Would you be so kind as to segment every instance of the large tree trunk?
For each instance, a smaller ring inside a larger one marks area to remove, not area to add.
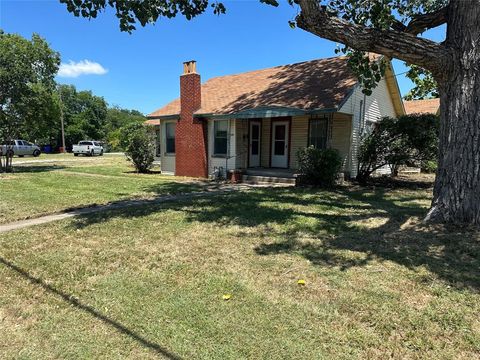
[[[441,119],[439,154],[439,163],[435,185],[432,206],[426,218],[429,222],[444,222],[480,224],[480,1],[455,1],[450,3],[447,37],[445,45],[451,51],[452,63],[439,78],[441,101],[440,113]]]
[[[352,23],[329,13],[318,1],[306,0],[298,0],[302,12],[296,17],[298,27],[321,37],[344,44],[357,50],[377,53],[418,65],[432,72],[439,83],[441,98],[441,119],[439,161],[432,206],[426,218],[430,222],[465,223],[480,225],[480,0],[450,0],[446,7],[433,13],[415,16],[407,26],[400,24],[393,29],[379,29]],[[424,30],[438,26],[447,22],[447,37],[445,42],[441,44],[416,36]]]

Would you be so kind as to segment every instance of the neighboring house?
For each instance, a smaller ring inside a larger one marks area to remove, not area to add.
[[[439,114],[440,104],[440,98],[435,98],[432,99],[404,101],[405,112],[408,114]]]
[[[181,176],[208,177],[220,172],[224,175],[226,170],[241,169],[284,169],[293,173],[298,166],[296,155],[299,149],[312,145],[318,148],[333,148],[339,151],[343,159],[343,170],[347,176],[356,176],[358,164],[357,158],[360,136],[382,117],[403,115],[405,111],[397,83],[390,64],[384,77],[369,97],[363,94],[355,76],[349,69],[345,57],[336,57],[281,66],[238,74],[212,78],[202,85],[194,61],[184,62],[184,73],[180,77],[180,98],[149,114],[147,124],[155,126],[157,153],[157,159],[160,163],[162,172]]]

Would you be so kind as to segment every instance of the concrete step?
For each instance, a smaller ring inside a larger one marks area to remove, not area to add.
[[[244,175],[243,175],[242,180],[243,182],[253,184],[276,184],[295,185],[296,180],[293,178],[266,176]]]

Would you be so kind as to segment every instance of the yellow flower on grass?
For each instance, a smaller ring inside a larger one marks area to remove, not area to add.
[[[297,282],[298,285],[302,285],[302,286],[306,285],[306,284],[305,280],[301,279],[300,278]]]

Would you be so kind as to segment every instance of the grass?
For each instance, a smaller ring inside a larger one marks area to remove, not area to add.
[[[133,173],[133,169],[128,164],[124,156],[107,155],[103,157],[73,157],[73,154],[59,154],[55,155],[43,155],[38,158],[32,158],[14,159],[18,161],[33,161],[28,164],[17,165],[12,174],[0,174],[0,190],[2,198],[0,205],[0,224],[56,212],[75,207],[88,206],[94,204],[103,204],[113,201],[129,198],[147,198],[170,193],[188,192],[202,188],[200,183],[188,182],[186,178],[175,178],[158,174],[139,175]]]
[[[15,156],[13,159],[13,164],[17,163],[26,162],[42,162],[56,160],[71,160],[74,158],[73,154],[69,153],[47,154],[42,153],[39,157],[28,156],[21,157]]]
[[[412,358],[466,359],[479,357],[480,348],[480,234],[472,230],[425,226],[419,222],[429,205],[431,189],[366,189],[345,188],[334,191],[291,189],[265,189],[173,203],[112,211],[11,232],[0,238],[0,351],[5,358],[157,358],[269,358],[314,358],[357,359]],[[229,302],[222,299],[224,293],[233,295]],[[305,279],[304,287],[297,284],[299,279]]]

